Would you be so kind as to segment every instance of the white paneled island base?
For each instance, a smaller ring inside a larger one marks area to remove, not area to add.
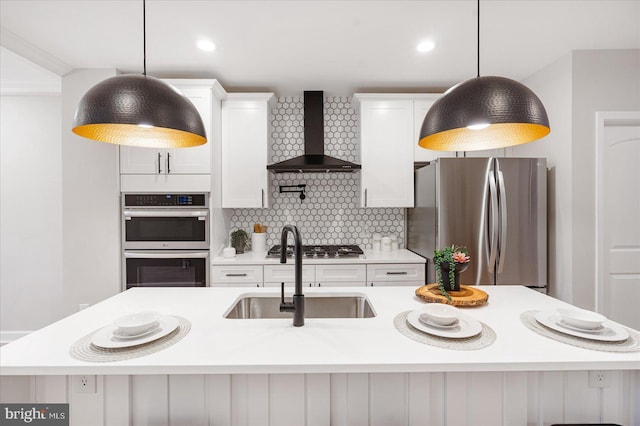
[[[492,328],[498,337],[491,346],[475,351],[448,350],[418,343],[398,333],[392,322],[397,313],[425,306],[408,287],[307,288],[304,294],[344,292],[366,294],[377,314],[373,319],[306,319],[305,327],[293,328],[290,319],[240,320],[223,318],[224,313],[247,288],[163,289],[134,289],[123,293],[0,348],[1,403],[69,402],[72,425],[470,425],[547,425],[555,423],[590,423],[605,422],[632,426],[640,423],[640,352],[616,353],[578,348],[540,336],[524,326],[518,318],[522,311],[556,308],[567,304],[522,287],[482,287],[490,296],[488,305],[463,311]],[[188,336],[162,351],[135,359],[104,363],[80,361],[69,355],[69,348],[79,339],[128,312],[150,309],[188,319],[192,326]],[[96,374],[96,393],[78,393],[75,377]],[[594,370],[605,371],[606,387],[590,387],[589,377]],[[260,288],[249,292],[274,294],[274,289]]]

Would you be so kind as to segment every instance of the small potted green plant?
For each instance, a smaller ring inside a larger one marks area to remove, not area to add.
[[[249,237],[246,231],[242,229],[237,229],[231,233],[230,238],[230,245],[236,249],[236,253],[240,254],[244,253],[246,247],[248,247],[248,243]]]
[[[451,300],[448,291],[460,291],[460,273],[467,269],[470,259],[466,247],[457,246],[456,244],[439,250],[435,250],[433,259],[437,281],[441,294]]]

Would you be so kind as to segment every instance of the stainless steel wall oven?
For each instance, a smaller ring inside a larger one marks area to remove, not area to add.
[[[122,194],[122,236],[123,258],[123,289],[134,287],[200,287],[207,286],[209,282],[209,219],[208,194],[203,193],[191,194],[128,194]]]

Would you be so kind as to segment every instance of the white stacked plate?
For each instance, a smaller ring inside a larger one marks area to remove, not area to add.
[[[91,343],[102,348],[123,348],[135,346],[151,342],[161,338],[169,334],[177,328],[179,324],[178,319],[174,317],[165,315],[161,315],[154,312],[142,312],[132,314],[119,318],[113,323],[97,331],[91,338]]]
[[[625,328],[601,315],[594,312],[579,309],[561,308],[555,310],[541,311],[535,314],[535,318],[539,323],[558,332],[577,337],[593,340],[607,342],[617,342],[626,340],[630,335]]]
[[[472,337],[478,335],[482,330],[482,324],[476,320],[459,312],[459,309],[449,305],[433,303],[427,305],[422,309],[410,312],[407,316],[407,320],[411,326],[420,331],[435,336],[454,339],[459,339]]]

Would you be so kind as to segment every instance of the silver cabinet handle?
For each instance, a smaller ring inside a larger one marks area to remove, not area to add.
[[[265,205],[264,194],[264,189],[261,189],[261,205],[264,209]]]
[[[385,273],[387,274],[385,275],[407,275],[407,273],[406,271],[402,271],[396,272],[389,271]]]
[[[367,190],[365,187],[364,194],[364,207],[367,207]]]
[[[123,215],[127,221],[130,217],[198,217],[199,220],[205,220],[208,216],[210,212],[203,210],[193,210],[179,211],[167,209],[166,211],[127,210],[123,212]]]
[[[247,277],[247,274],[245,273],[227,273],[226,276],[229,277]]]
[[[161,166],[161,158],[162,156],[160,152],[158,152],[157,157],[158,155],[157,159],[158,169],[158,174],[160,174],[162,173]]]
[[[167,158],[166,162],[167,168],[167,173],[171,173],[170,164],[170,160],[171,156],[170,153],[167,153]]]

